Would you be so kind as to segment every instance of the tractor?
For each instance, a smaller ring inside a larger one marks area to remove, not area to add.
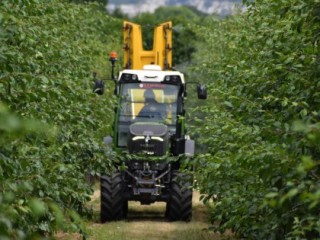
[[[128,201],[136,201],[148,205],[158,201],[166,202],[166,209],[165,216],[170,221],[190,221],[192,216],[192,175],[182,169],[184,159],[194,156],[195,150],[195,143],[186,133],[184,103],[187,95],[184,74],[172,69],[172,22],[166,22],[156,26],[154,30],[153,49],[148,51],[144,50],[142,46],[142,37],[141,26],[124,20],[123,25],[124,57],[124,68],[115,76],[115,63],[118,59],[115,52],[111,52],[110,59],[112,66],[111,77],[115,83],[114,93],[116,94],[118,101],[115,111],[113,130],[113,136],[105,137],[104,142],[122,156],[122,167],[117,166],[112,174],[102,173],[100,178],[101,188],[101,222],[120,220],[127,218],[128,208]],[[207,99],[207,91],[204,85],[197,83],[197,94],[199,99]],[[95,79],[94,88],[95,93],[102,95],[104,88],[104,81]]]

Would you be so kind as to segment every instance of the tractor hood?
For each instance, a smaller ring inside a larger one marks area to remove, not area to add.
[[[168,146],[168,127],[164,124],[145,122],[141,122],[139,123],[135,123],[130,125],[129,130],[130,131],[128,141],[128,147],[129,153],[144,153],[150,155],[158,156],[162,156],[166,154]]]

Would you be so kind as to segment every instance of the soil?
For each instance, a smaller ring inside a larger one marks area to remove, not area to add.
[[[168,222],[164,215],[166,206],[165,203],[160,202],[149,205],[142,205],[138,202],[129,202],[128,220],[122,221],[117,221],[103,224],[99,223],[100,199],[100,191],[98,190],[94,192],[90,205],[93,209],[94,213],[94,220],[86,223],[87,230],[89,234],[88,239],[91,240],[171,240],[205,240],[214,239],[218,240],[223,239],[233,239],[231,234],[229,233],[222,235],[207,230],[211,225],[208,219],[208,209],[200,200],[200,195],[198,191],[194,191],[193,196],[193,217],[191,222]],[[59,240],[72,239],[83,239],[79,234],[58,234],[57,237]]]

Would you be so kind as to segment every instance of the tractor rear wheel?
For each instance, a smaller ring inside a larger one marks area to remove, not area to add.
[[[179,173],[178,171],[173,171],[172,178],[170,190],[170,195],[169,199],[167,203],[166,212],[166,217],[171,221],[190,221],[192,217],[192,187],[191,176],[183,173]]]
[[[100,218],[101,222],[120,220],[126,217],[127,213],[127,200],[124,199],[124,183],[120,172],[116,172],[110,175],[102,175],[100,179],[101,187],[101,207]]]

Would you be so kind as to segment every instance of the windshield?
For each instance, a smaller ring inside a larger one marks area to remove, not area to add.
[[[121,103],[118,128],[118,146],[126,146],[129,129],[129,125],[134,122],[158,122],[166,124],[168,126],[171,133],[175,133],[175,127],[177,115],[177,101],[179,89],[179,86],[156,83],[127,83],[121,85]]]
[[[121,105],[120,117],[120,121],[146,121],[163,122],[167,124],[174,124],[176,120],[177,99],[178,91],[178,86],[155,83],[129,83],[127,84],[123,84],[121,96],[122,96]]]

